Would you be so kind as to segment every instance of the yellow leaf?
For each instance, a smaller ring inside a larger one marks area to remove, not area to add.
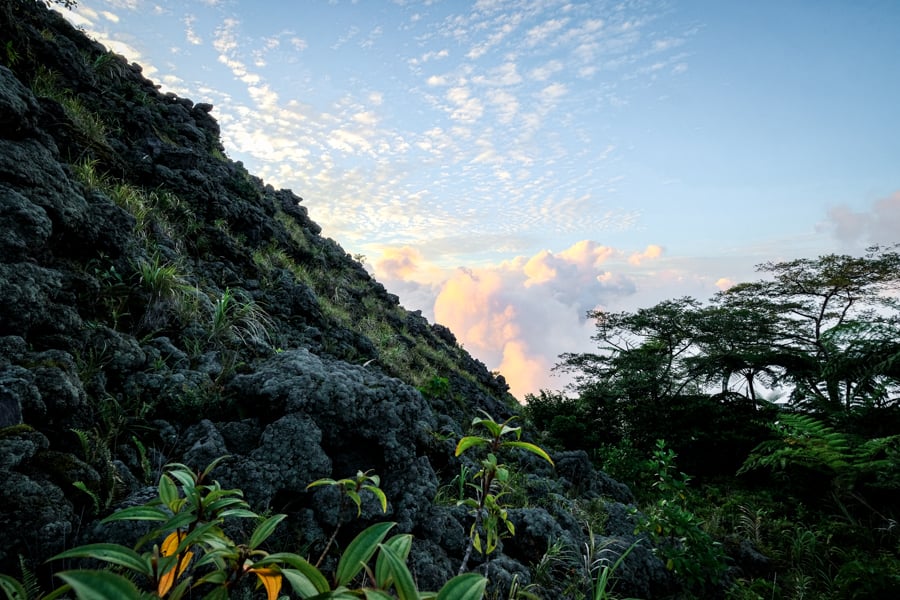
[[[176,578],[181,576],[190,562],[193,556],[193,552],[187,551],[178,562],[176,570],[176,565],[160,576],[158,586],[158,596],[161,598],[165,596],[171,588]],[[172,556],[176,552],[179,545],[186,535],[186,533],[176,530],[169,534],[163,542],[160,549],[162,556]]]
[[[250,570],[255,573],[263,584],[267,592],[267,600],[277,600],[282,583],[282,575],[273,569],[269,568],[255,568]]]
[[[166,537],[161,546],[161,552],[162,556],[173,556],[185,534],[177,530],[175,530]]]

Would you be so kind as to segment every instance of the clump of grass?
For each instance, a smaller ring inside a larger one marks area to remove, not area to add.
[[[244,345],[254,344],[271,345],[271,332],[274,328],[274,323],[266,311],[254,300],[241,290],[226,289],[214,304],[209,336],[209,340],[223,345],[227,345],[238,342]]]
[[[81,134],[89,144],[105,148],[109,146],[106,139],[108,132],[107,127],[103,120],[95,113],[86,107],[82,101],[70,91],[63,88],[59,85],[58,74],[43,66],[38,68],[32,82],[32,91],[37,96],[53,99],[60,104],[77,132]]]
[[[72,171],[77,180],[89,191],[107,191],[110,185],[110,179],[108,175],[97,170],[98,161],[95,159],[84,159],[72,165]]]

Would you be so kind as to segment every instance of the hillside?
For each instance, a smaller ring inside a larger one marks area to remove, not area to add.
[[[407,310],[333,240],[325,238],[293,191],[274,189],[225,156],[212,106],[163,93],[133,65],[84,36],[40,1],[0,0],[0,314],[0,536],[0,572],[17,576],[30,570],[48,590],[52,569],[45,559],[75,544],[104,540],[133,543],[133,531],[99,526],[102,516],[149,499],[165,464],[178,461],[199,470],[220,456],[232,456],[213,473],[225,488],[240,488],[255,511],[289,515],[270,543],[277,549],[318,552],[340,519],[330,496],[306,490],[314,479],[350,477],[369,470],[380,475],[388,506],[384,515],[373,498],[339,532],[338,547],[373,521],[389,520],[416,537],[408,564],[422,588],[435,589],[455,574],[464,555],[471,518],[454,500],[454,478],[463,466],[476,470],[474,458],[454,458],[455,445],[481,410],[502,421],[519,410],[504,381],[459,347],[451,331]],[[555,469],[535,457],[515,455],[507,459],[519,465],[509,516],[516,530],[490,558],[490,584],[505,595],[514,578],[544,598],[564,594],[571,565],[561,560],[542,576],[536,568],[555,544],[576,556],[588,541],[623,551],[635,540],[629,489],[594,470],[584,451],[553,454]],[[620,570],[622,593],[659,598],[671,590],[672,579],[647,546],[639,546]],[[484,560],[476,556],[469,567],[484,572]]]

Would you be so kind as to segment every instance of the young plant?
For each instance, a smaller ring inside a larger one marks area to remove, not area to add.
[[[702,527],[702,523],[690,508],[688,484],[691,478],[687,475],[676,470],[675,452],[667,448],[663,440],[658,439],[651,463],[655,468],[656,480],[653,485],[657,493],[657,499],[645,509],[645,515],[636,527],[636,533],[648,532],[655,543],[654,551],[687,589],[693,592],[702,592],[718,582],[725,570],[725,555],[719,543],[714,541]]]
[[[554,465],[549,455],[540,447],[532,443],[521,441],[521,427],[514,427],[509,424],[515,417],[511,417],[502,423],[498,423],[489,415],[481,411],[486,417],[473,419],[472,425],[482,427],[487,431],[485,435],[472,435],[461,438],[456,448],[455,456],[459,456],[472,447],[487,447],[487,455],[481,462],[481,469],[473,474],[473,483],[469,484],[474,491],[474,496],[458,503],[467,506],[474,518],[469,535],[469,541],[459,571],[460,575],[465,572],[473,549],[486,556],[493,552],[504,535],[515,535],[514,525],[508,518],[507,510],[501,500],[510,477],[509,469],[498,461],[497,454],[502,448],[518,448],[534,454]]]
[[[437,600],[477,600],[482,598],[487,581],[477,573],[453,577],[438,593],[418,591],[406,563],[413,537],[407,533],[385,539],[395,523],[378,523],[366,529],[350,542],[339,560],[331,583],[321,571],[297,554],[282,552],[269,554],[260,547],[286,516],[279,514],[264,519],[250,510],[239,489],[224,490],[217,481],[209,482],[209,475],[226,457],[221,457],[198,474],[179,463],[168,465],[158,484],[158,497],[145,504],[123,509],[106,518],[102,523],[130,520],[157,522],[157,526],[137,542],[134,549],[114,543],[93,543],[64,551],[51,559],[91,559],[108,564],[107,569],[75,569],[56,573],[65,584],[45,596],[44,600],[74,596],[80,600],[113,598],[124,600],[159,598],[174,600],[190,597],[224,600],[247,578],[255,579],[268,600],[278,600],[285,582],[298,598],[332,599],[368,598],[380,600],[396,597],[402,600],[433,598]],[[259,521],[249,540],[240,545],[223,533],[222,524],[226,518],[251,518]],[[27,586],[10,576],[0,574],[0,591],[9,600],[21,600],[28,597]],[[352,588],[353,583],[365,570],[367,586]],[[374,570],[369,563],[375,557]]]
[[[361,492],[368,491],[378,499],[383,512],[387,512],[387,499],[384,493],[380,488],[380,477],[374,474],[370,475],[370,471],[358,471],[355,477],[336,480],[328,478],[322,478],[311,483],[307,486],[307,490],[321,486],[330,486],[339,488],[341,495],[340,505],[338,510],[339,520],[316,564],[317,567],[322,563],[344,522],[340,520],[348,498],[357,506],[357,517],[361,516],[362,505]]]

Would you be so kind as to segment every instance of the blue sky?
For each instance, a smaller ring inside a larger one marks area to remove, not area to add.
[[[826,2],[483,0],[184,1],[82,0],[69,18],[107,46],[144,66],[144,73],[168,91],[214,105],[228,154],[268,182],[301,195],[313,218],[350,253],[366,255],[366,265],[406,306],[450,327],[467,349],[507,377],[516,396],[565,384],[549,374],[558,353],[591,349],[592,324],[583,317],[589,309],[629,310],[686,294],[705,299],[733,282],[754,279],[756,263],[834,252],[857,253],[873,242],[895,243],[900,222],[900,3],[894,1]]]

